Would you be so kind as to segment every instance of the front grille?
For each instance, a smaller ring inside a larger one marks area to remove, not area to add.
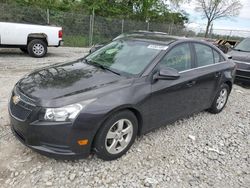
[[[27,120],[27,119],[31,114],[33,110],[35,110],[36,107],[33,100],[29,98],[22,93],[17,89],[15,87],[12,97],[15,95],[20,96],[20,101],[16,104],[14,104],[12,99],[11,97],[10,104],[10,110],[12,115],[18,119],[23,121]]]
[[[15,105],[11,100],[10,105],[10,109],[13,116],[19,119],[24,121],[25,120],[28,118],[32,111],[32,110],[25,108],[19,104],[17,104]]]
[[[239,76],[243,77],[250,78],[250,70],[236,70],[236,75]]]

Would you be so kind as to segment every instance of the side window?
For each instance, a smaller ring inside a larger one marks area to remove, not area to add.
[[[186,70],[191,68],[191,53],[190,49],[189,44],[182,44],[175,47],[169,52],[165,55],[165,56],[160,62],[160,67],[168,67],[173,68],[179,71],[181,71]]]
[[[197,58],[197,66],[199,67],[207,65],[214,64],[214,61],[212,48],[211,48],[208,46],[201,44],[194,44],[195,49]]]

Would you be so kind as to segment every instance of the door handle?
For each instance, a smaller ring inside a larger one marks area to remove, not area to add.
[[[215,75],[216,78],[219,78],[220,77],[222,73],[220,72],[216,72]]]
[[[186,86],[191,87],[196,84],[196,81],[189,81],[186,85]]]

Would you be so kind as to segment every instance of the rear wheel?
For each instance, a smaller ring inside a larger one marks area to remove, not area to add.
[[[208,109],[208,111],[215,114],[221,112],[224,108],[227,102],[230,91],[230,89],[228,85],[226,84],[222,84],[220,87],[219,91],[217,93],[212,105],[210,109]]]
[[[95,139],[95,145],[96,153],[97,157],[102,159],[105,160],[112,160],[116,159],[120,157],[127,152],[133,143],[135,139],[137,134],[138,126],[137,119],[133,113],[129,111],[122,111],[113,115],[105,121],[101,128],[98,132]]]
[[[47,51],[47,46],[46,42],[40,39],[34,39],[28,43],[28,52],[30,56],[40,58],[40,57],[44,57],[46,55]]]

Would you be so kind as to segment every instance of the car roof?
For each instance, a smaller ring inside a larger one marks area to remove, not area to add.
[[[117,37],[113,39],[113,41],[121,39],[136,40],[138,40],[146,42],[156,43],[164,45],[170,45],[170,44],[178,41],[179,42],[196,42],[205,44],[213,48],[217,48],[209,42],[205,40],[203,39],[205,38],[190,38],[183,36],[177,36],[166,34],[168,33],[153,31],[144,31],[140,30],[138,31],[134,31],[126,33],[123,33]]]
[[[136,31],[125,33],[124,33],[113,39],[114,42],[114,40],[123,39],[130,39],[139,40],[147,42],[152,42],[167,45],[176,41],[188,41],[199,42],[203,42],[203,40],[194,39],[185,37],[185,36],[182,37],[178,36],[168,35],[168,34],[163,32],[149,31],[144,31],[138,30],[140,31]]]

